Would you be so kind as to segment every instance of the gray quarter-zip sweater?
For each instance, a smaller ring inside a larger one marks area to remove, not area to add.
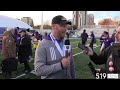
[[[60,62],[62,58],[63,58],[58,50],[52,41],[49,35],[45,37],[44,38],[40,43],[39,43],[35,53],[35,64],[34,62],[35,67],[35,71],[37,76],[41,76],[41,79],[75,79],[75,71],[74,62],[73,62],[74,60],[72,55],[71,53],[70,62],[70,67],[66,69],[62,69],[61,64]],[[71,51],[72,53],[72,50]]]

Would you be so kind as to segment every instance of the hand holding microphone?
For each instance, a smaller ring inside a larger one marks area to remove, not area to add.
[[[66,57],[62,58],[61,63],[63,67],[64,68],[68,68],[70,66],[70,62],[69,58],[64,58]]]
[[[61,63],[63,68],[68,68],[70,65],[70,59],[71,51],[71,47],[69,39],[66,39],[65,42],[64,46],[65,52],[65,57],[62,58]]]

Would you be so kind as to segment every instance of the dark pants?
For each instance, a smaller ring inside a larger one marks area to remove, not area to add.
[[[19,57],[19,61],[20,63],[24,63],[24,65],[25,69],[23,70],[29,70],[30,72],[31,69],[29,65],[28,59],[29,61],[29,56],[19,56],[18,59]]]
[[[5,76],[5,79],[10,79],[12,76],[12,72],[8,71],[10,72],[4,72]]]
[[[13,71],[17,71],[18,60],[14,58],[7,58],[3,60],[1,66],[2,64],[2,69],[1,69],[6,79],[7,78],[11,78],[12,74]]]
[[[27,59],[24,63],[25,70],[27,70],[31,71],[31,68],[30,68],[28,60]]]
[[[86,41],[82,41],[82,44],[85,45],[86,43]]]
[[[93,44],[95,43],[91,42],[89,46],[90,47],[92,48],[93,51]]]

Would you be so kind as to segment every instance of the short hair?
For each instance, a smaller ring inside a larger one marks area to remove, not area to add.
[[[22,32],[26,33],[26,30],[22,30],[18,33],[22,33]]]
[[[83,31],[85,32],[87,30],[84,29]]]

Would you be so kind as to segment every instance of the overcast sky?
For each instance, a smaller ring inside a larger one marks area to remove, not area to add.
[[[18,18],[21,19],[23,17],[31,17],[33,20],[35,25],[37,25],[41,24],[41,15],[42,15],[41,11],[0,11],[0,15],[3,15],[14,18]],[[52,18],[57,15],[62,15],[66,17],[68,19],[72,19],[72,11],[43,11],[43,22],[45,22],[47,20],[51,22]]]
[[[41,15],[42,15],[41,11],[0,11],[0,15],[3,15],[14,18],[18,18],[21,19],[23,17],[31,17],[33,20],[35,25],[40,25],[41,23]],[[72,11],[43,11],[43,21],[45,22],[47,19],[50,23],[52,19],[52,18],[57,15],[62,15],[66,17],[68,19],[72,19]],[[119,16],[120,15],[120,11],[88,11],[88,15],[89,13],[94,14],[95,20],[94,18],[96,24],[100,19],[108,17],[107,18],[111,17],[109,18],[111,18],[115,16]]]

